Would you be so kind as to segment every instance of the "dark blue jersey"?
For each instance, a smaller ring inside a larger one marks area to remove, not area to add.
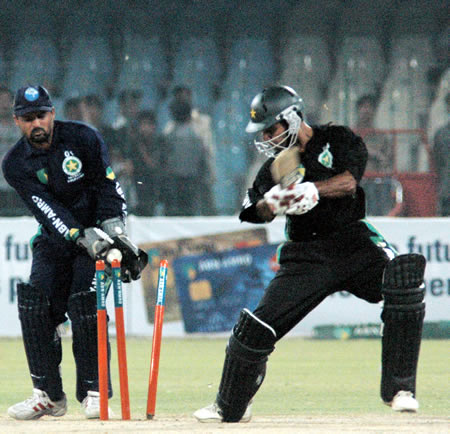
[[[97,225],[106,219],[119,216],[124,218],[126,211],[126,203],[119,184],[110,166],[107,148],[102,138],[96,130],[82,123],[55,121],[52,142],[49,150],[40,150],[33,147],[23,136],[3,159],[2,168],[6,180],[18,193],[41,225],[43,235],[49,237],[54,241],[75,240],[83,228]]]

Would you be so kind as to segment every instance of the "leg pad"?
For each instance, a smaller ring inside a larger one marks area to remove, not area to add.
[[[425,314],[425,303],[423,303],[425,292],[423,281],[425,269],[425,258],[421,255],[413,254],[399,255],[388,263],[384,274],[382,291],[384,300],[384,306],[382,314],[384,325],[382,343],[382,369],[381,392],[382,399],[386,402],[390,402],[399,390],[410,391],[415,395],[417,366],[419,354],[423,323]]]
[[[61,340],[56,330],[56,325],[51,317],[49,301],[43,291],[28,284],[20,283],[17,287],[19,317],[21,325],[24,345],[31,376],[34,388],[40,389],[47,392],[51,400],[58,401],[64,396],[59,368],[62,358]]]
[[[95,291],[75,293],[69,297],[68,306],[68,314],[72,323],[73,343],[72,347],[77,369],[77,399],[81,402],[87,395],[87,391],[98,391],[98,359],[97,336],[97,314],[96,293]],[[110,370],[108,365],[109,381],[109,395],[112,396],[112,389],[110,377]],[[108,359],[110,359],[110,347],[108,341]]]
[[[267,362],[269,354],[273,351],[276,340],[276,333],[271,327],[258,319],[255,315],[244,309],[241,313],[240,317],[234,328],[227,347],[221,382],[216,400],[221,412],[224,422],[238,422],[243,416],[250,401],[261,385],[265,376]]]

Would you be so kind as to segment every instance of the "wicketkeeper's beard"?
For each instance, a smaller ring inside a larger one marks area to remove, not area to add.
[[[30,141],[37,144],[45,143],[49,141],[50,134],[46,132],[43,128],[38,127],[34,129],[33,129],[30,135]]]

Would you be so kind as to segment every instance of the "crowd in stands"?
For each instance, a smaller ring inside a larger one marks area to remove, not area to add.
[[[104,103],[98,95],[90,95],[68,99],[63,106],[64,119],[84,122],[97,128],[108,145],[113,169],[118,178],[127,199],[129,212],[138,215],[153,216],[157,215],[176,216],[215,215],[212,193],[212,187],[214,179],[214,154],[212,144],[211,119],[208,115],[199,113],[192,105],[192,95],[190,88],[179,86],[174,89],[169,108],[170,118],[160,131],[157,127],[156,113],[152,110],[141,108],[143,93],[132,89],[121,91],[118,97],[119,109],[111,124],[104,123]]]
[[[371,2],[367,0],[302,2],[288,1],[285,8],[274,8],[271,1],[247,2],[234,9],[231,2],[218,2],[214,8],[206,8],[203,0],[184,0],[175,8],[168,8],[164,0],[151,9],[145,0],[130,3],[117,0],[105,0],[97,11],[82,1],[79,8],[70,8],[71,0],[57,5],[42,0],[47,6],[27,15],[28,8],[5,8],[5,29],[19,17],[30,23],[27,36],[11,42],[9,55],[4,55],[0,43],[0,77],[7,86],[0,87],[0,158],[17,139],[18,131],[11,116],[12,91],[25,84],[43,84],[51,92],[57,119],[82,121],[96,127],[107,141],[113,166],[127,197],[130,213],[141,215],[232,215],[238,212],[245,191],[264,159],[256,150],[245,130],[251,98],[267,84],[291,85],[305,100],[307,121],[312,124],[330,122],[348,125],[364,137],[369,151],[367,171],[388,178],[392,173],[405,172],[435,173],[438,193],[436,215],[448,215],[448,104],[448,32],[441,25],[439,7],[432,11],[424,0],[387,2]],[[1,215],[28,214],[21,202],[0,176]],[[369,206],[370,213],[385,215],[389,208]],[[5,32],[5,42],[15,32]],[[26,5],[29,0],[17,0]]]

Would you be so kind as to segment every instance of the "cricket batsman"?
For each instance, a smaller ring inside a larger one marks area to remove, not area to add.
[[[257,224],[269,223],[278,216],[285,216],[287,240],[278,250],[280,269],[267,287],[261,300],[253,311],[244,308],[232,331],[227,347],[220,384],[213,404],[194,412],[194,417],[201,422],[248,422],[251,417],[251,402],[264,380],[267,362],[277,343],[309,313],[331,294],[344,290],[370,303],[384,302],[381,318],[383,322],[381,393],[382,401],[396,411],[417,411],[419,406],[416,396],[416,377],[422,328],[425,312],[423,279],[425,268],[425,258],[418,254],[400,255],[365,218],[365,193],[359,184],[364,172],[367,160],[367,149],[362,139],[345,126],[327,124],[310,126],[305,120],[303,99],[288,86],[271,86],[256,95],[249,110],[250,117],[246,132],[256,134],[255,146],[268,157],[259,171],[244,201],[239,220]]]

